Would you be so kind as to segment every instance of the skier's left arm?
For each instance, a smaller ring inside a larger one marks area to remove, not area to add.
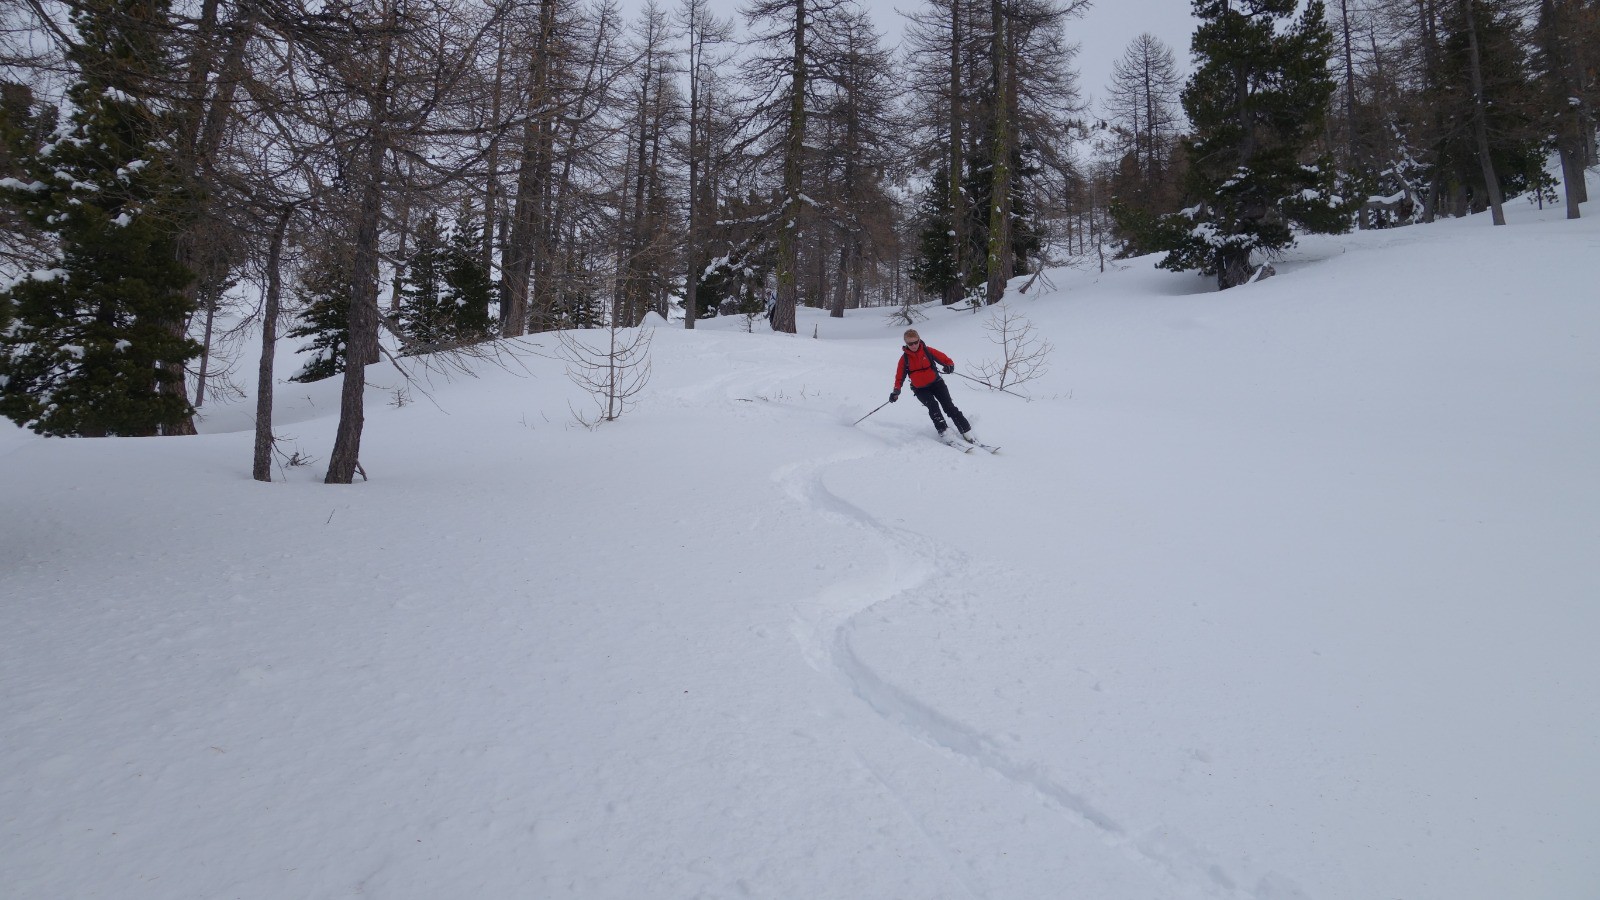
[[[952,359],[945,354],[931,347],[927,347],[931,355],[943,368],[943,371],[947,374],[953,373],[954,369],[954,364]]]

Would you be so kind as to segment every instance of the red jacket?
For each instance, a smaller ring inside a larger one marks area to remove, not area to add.
[[[898,391],[909,374],[913,389],[927,387],[939,379],[934,363],[946,366],[953,366],[953,362],[949,357],[924,342],[919,351],[913,353],[904,347],[901,359],[898,364],[894,390]]]

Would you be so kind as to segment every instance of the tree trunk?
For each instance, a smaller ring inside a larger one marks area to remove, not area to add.
[[[689,91],[688,104],[688,145],[687,226],[684,253],[687,271],[685,281],[685,330],[694,330],[698,315],[698,282],[700,278],[700,255],[699,224],[700,202],[699,180],[700,176],[700,68],[704,46],[695,12],[691,10],[688,39],[689,43],[688,76]]]
[[[1436,11],[1432,0],[1417,0],[1417,25],[1423,52],[1423,83],[1428,86],[1438,85],[1439,54]],[[1434,223],[1443,199],[1443,187],[1438,162],[1440,151],[1437,138],[1443,131],[1441,106],[1434,103],[1429,112],[1431,126],[1429,133],[1435,138],[1433,172],[1423,206],[1422,222]]]
[[[828,278],[827,267],[830,250],[826,242],[827,234],[825,228],[819,227],[814,230],[815,240],[812,258],[815,262],[814,280],[810,294],[815,305],[820,308],[830,302],[830,286]]]
[[[1347,0],[1340,0],[1343,40],[1343,51],[1346,87],[1345,91],[1346,171],[1356,172],[1358,155],[1356,133],[1356,92],[1350,19]],[[1357,217],[1357,229],[1364,229],[1366,220],[1363,214]]]
[[[1010,254],[1007,203],[1010,187],[1009,107],[1008,103],[1006,22],[1003,0],[991,0],[992,42],[992,66],[995,107],[993,123],[993,153],[987,262],[986,303],[993,304],[1000,302],[1004,295],[1006,266],[1005,258]]]
[[[615,262],[609,318],[613,325],[627,316],[628,281],[630,272],[629,252],[631,227],[627,221],[629,212],[626,200],[628,188],[633,178],[633,133],[631,125],[625,137],[622,157],[623,169],[618,193],[617,224],[614,250]]]
[[[392,275],[387,313],[391,316],[398,316],[401,307],[403,282],[409,268],[410,225],[412,198],[408,192],[400,195],[396,204],[399,208],[395,211],[395,249],[392,257]],[[412,183],[410,164],[405,164],[407,171],[404,183]]]
[[[349,332],[341,394],[340,418],[325,480],[328,484],[351,484],[356,471],[364,423],[365,368],[378,357],[378,243],[381,215],[381,169],[384,153],[381,139],[374,134],[365,164],[369,169],[363,176],[362,196],[355,235],[355,259],[348,316]]]
[[[943,302],[947,305],[958,303],[965,295],[969,278],[966,195],[964,188],[963,142],[964,123],[962,98],[963,92],[961,72],[962,52],[962,0],[951,0],[951,49],[949,71],[949,175],[950,245],[953,259],[955,278],[946,291]]]
[[[502,311],[502,334],[510,338],[527,333],[532,306],[531,295],[536,260],[541,244],[540,218],[548,199],[549,175],[548,153],[544,152],[552,126],[552,97],[549,90],[550,67],[549,62],[556,0],[540,0],[540,24],[528,76],[527,102],[530,108],[523,132],[517,177],[517,195],[513,206],[510,232],[503,254],[504,307]]]
[[[1019,124],[1017,120],[1019,105],[1019,77],[1018,64],[1021,57],[1021,49],[1017,42],[1020,31],[1008,12],[1005,39],[1006,53],[1004,62],[1006,114],[1003,118],[1007,149],[1004,185],[1005,189],[1001,196],[1003,229],[1003,254],[1001,258],[1002,289],[1016,273],[1016,256],[1013,245],[1014,192],[1017,176],[1011,165],[1011,155],[1020,145]]]
[[[654,65],[653,55],[656,50],[653,33],[647,39],[642,66],[640,94],[638,101],[636,160],[634,174],[632,220],[628,231],[629,237],[625,270],[627,274],[624,284],[625,313],[621,324],[632,328],[642,320],[646,287],[644,282],[645,250],[649,230],[646,212],[646,188],[649,172],[650,122],[650,91]]]
[[[847,89],[845,112],[844,159],[840,182],[844,192],[842,199],[845,223],[839,234],[839,252],[830,317],[843,318],[851,279],[852,255],[859,241],[861,221],[854,198],[857,179],[857,162],[861,149],[861,125],[856,93],[860,88],[860,83],[852,83]]]
[[[802,175],[806,121],[805,98],[807,72],[806,53],[806,31],[807,5],[805,0],[795,2],[795,15],[789,120],[784,162],[783,196],[778,229],[776,272],[776,305],[770,325],[774,331],[792,334],[797,332],[798,278],[798,220],[801,213]]]
[[[324,483],[351,484],[359,464],[359,454],[364,422],[365,368],[379,356],[378,330],[379,242],[381,227],[385,157],[390,146],[389,95],[396,23],[394,0],[389,0],[385,8],[385,24],[379,44],[378,71],[366,101],[372,117],[366,136],[365,158],[359,161],[360,195],[354,239],[354,261],[348,313],[349,336],[342,383],[340,417]]]
[[[1577,219],[1581,217],[1580,206],[1585,200],[1584,182],[1586,174],[1581,155],[1567,148],[1561,148],[1559,154],[1562,168],[1567,219]]]
[[[690,132],[689,195],[690,199],[687,220],[687,233],[684,251],[687,268],[685,284],[685,329],[693,330],[699,314],[698,301],[698,285],[700,270],[698,182],[699,178],[696,142],[696,129],[691,118]]]
[[[271,452],[273,443],[272,424],[275,350],[281,293],[281,276],[280,269],[281,251],[292,210],[286,207],[281,212],[270,243],[266,263],[267,286],[264,299],[261,341],[261,354],[258,369],[257,395],[252,476],[256,481],[271,482]]]
[[[205,323],[200,364],[197,379],[194,407],[199,410],[204,404],[209,365],[212,350],[215,320],[218,303],[217,297],[208,290],[204,293]]]
[[[491,100],[490,120],[497,125],[497,131],[491,136],[486,158],[487,177],[485,181],[484,200],[484,226],[481,253],[481,262],[485,272],[494,272],[494,252],[496,228],[498,224],[498,210],[500,183],[500,148],[501,136],[498,127],[502,122],[501,111],[503,98],[507,52],[506,28],[501,27],[499,35]],[[503,320],[506,312],[502,307],[500,316]]]
[[[508,238],[503,251],[502,268],[503,300],[501,331],[504,337],[516,337],[526,334],[529,314],[529,295],[534,249],[539,184],[543,176],[537,171],[538,159],[537,146],[539,125],[532,118],[525,124],[518,170],[516,199],[513,204]]]
[[[1248,283],[1253,273],[1249,251],[1228,250],[1219,252],[1218,283],[1219,289],[1225,290]]]
[[[1477,30],[1475,26],[1474,0],[1459,0],[1464,13],[1469,47],[1469,67],[1474,98],[1473,124],[1477,149],[1491,209],[1494,226],[1506,225],[1503,209],[1503,199],[1500,184],[1491,160],[1486,115],[1486,109]]]
[[[1561,165],[1567,219],[1580,218],[1580,204],[1586,201],[1584,162],[1585,137],[1583,121],[1582,92],[1573,78],[1575,68],[1566,44],[1574,24],[1559,12],[1556,0],[1540,0],[1538,22],[1535,33],[1550,67],[1547,77],[1553,82],[1548,89],[1553,109],[1556,130],[1555,143]]]
[[[653,308],[665,322],[669,319],[670,308],[665,287],[667,276],[661,248],[667,244],[665,216],[663,212],[662,169],[662,140],[665,130],[662,83],[658,82],[655,113],[652,123],[652,140],[650,152],[650,177],[648,185],[649,198],[647,203],[648,221],[646,256],[649,279],[647,285],[651,294]]]
[[[834,294],[829,316],[833,318],[843,318],[847,300],[850,280],[849,276],[850,270],[852,242],[848,238],[841,242],[839,253]]]

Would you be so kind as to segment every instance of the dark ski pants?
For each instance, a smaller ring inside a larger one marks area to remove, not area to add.
[[[913,392],[917,399],[924,404],[937,431],[942,434],[947,428],[944,413],[948,413],[960,433],[965,433],[971,429],[968,421],[960,410],[954,405],[946,382],[940,377],[927,387],[913,387]]]

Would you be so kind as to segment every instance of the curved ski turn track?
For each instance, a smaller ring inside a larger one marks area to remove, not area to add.
[[[830,470],[880,454],[897,453],[943,460],[942,451],[917,439],[896,445],[885,441],[879,449],[784,465],[772,477],[800,511],[859,535],[862,554],[878,553],[884,560],[875,571],[832,584],[815,596],[796,604],[793,635],[810,664],[865,706],[925,747],[950,755],[1017,788],[1050,814],[1030,820],[1030,827],[1074,852],[1062,854],[1061,863],[1078,856],[1085,839],[1100,844],[1103,852],[1089,869],[1098,870],[1124,859],[1128,870],[1116,879],[1136,884],[1147,879],[1153,897],[1290,898],[1298,893],[1273,891],[1279,876],[1266,877],[1254,892],[1239,890],[1221,866],[1189,845],[1183,855],[1164,852],[1157,841],[1134,840],[1111,814],[1095,805],[1041,762],[1006,748],[1000,739],[943,711],[868,664],[853,645],[857,622],[878,608],[912,596],[946,610],[959,596],[981,604],[986,591],[1019,581],[997,565],[979,561],[946,538],[889,524],[828,488]],[[970,894],[977,897],[1010,896],[1005,893],[990,894],[964,866],[952,866]],[[1105,884],[1105,872],[1097,871],[1096,880]]]

